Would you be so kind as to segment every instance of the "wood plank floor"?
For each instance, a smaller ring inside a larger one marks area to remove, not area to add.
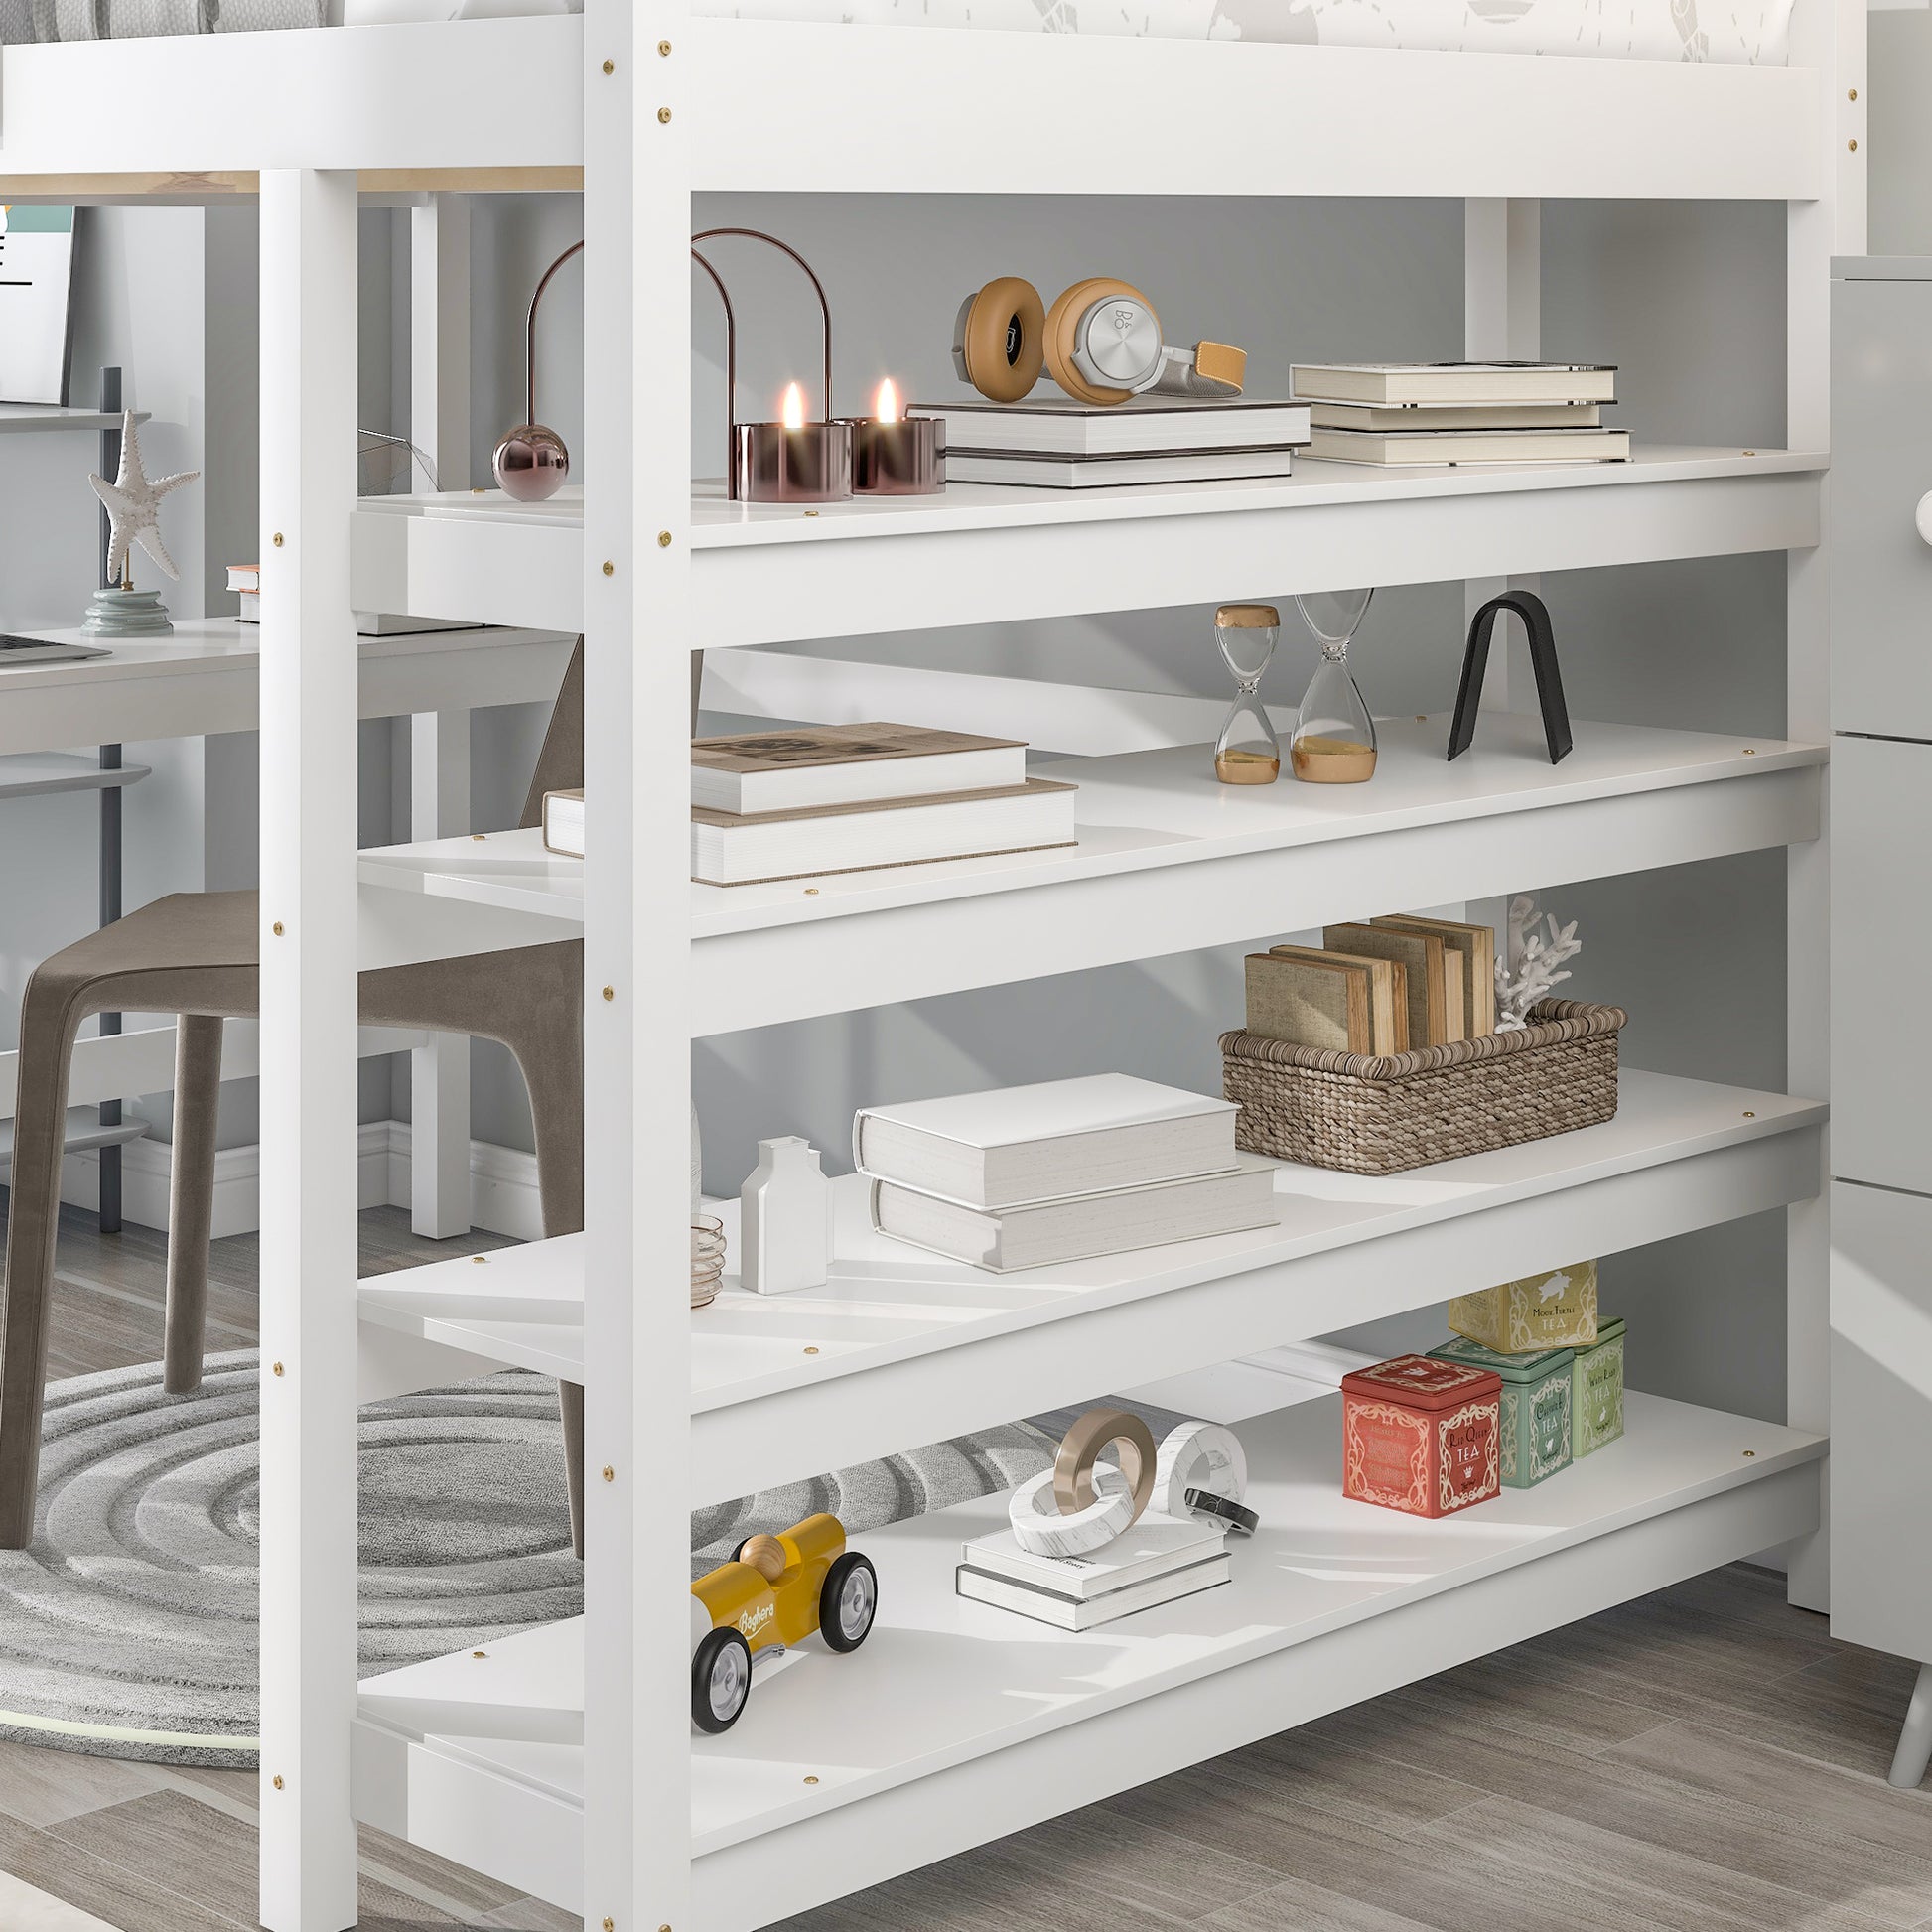
[[[1913,1674],[1909,1665],[1833,1641],[1823,1619],[1785,1605],[1780,1579],[1738,1565],[1697,1580],[786,1922],[787,1932],[1865,1932],[1932,1925],[1932,1785],[1904,1794],[1882,1782]],[[0,1744],[0,1870],[123,1932],[229,1932],[254,1926],[255,1783],[251,1773],[175,1771]],[[74,1214],[62,1227],[53,1373],[75,1374],[158,1356],[165,1241],[145,1229],[103,1239]],[[363,1932],[578,1932],[578,1920],[371,1831],[361,1835]],[[241,1237],[216,1244],[209,1345],[241,1347],[254,1341],[255,1242]],[[364,1272],[501,1243],[418,1241],[397,1208],[363,1215]],[[0,1887],[0,1932],[37,1921]]]

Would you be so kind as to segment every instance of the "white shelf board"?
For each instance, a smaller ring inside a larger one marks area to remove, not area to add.
[[[95,759],[76,754],[38,753],[30,754],[0,755],[0,799],[75,791],[100,791],[125,788],[151,774],[151,767],[132,763],[104,769]]]
[[[1811,546],[1819,540],[1821,454],[1649,446],[1628,463],[1383,470],[1304,459],[1290,479],[1067,491],[958,483],[936,496],[857,500],[812,510],[727,503],[718,484],[701,485],[691,507],[694,585],[705,648],[1223,601],[1228,597],[1506,575]],[[353,583],[357,608],[581,630],[585,573],[582,488],[571,485],[543,505],[516,504],[496,490],[363,498],[353,518]]]
[[[696,17],[679,30],[672,80],[689,133],[696,189],[913,193],[1509,196],[1793,200],[1816,197],[1821,179],[1820,76],[1804,69],[1139,38],[826,25]],[[587,56],[582,17],[370,27],[324,33],[203,36],[0,49],[0,189],[15,199],[41,192],[207,201],[253,191],[267,166],[358,169],[365,193],[429,187],[581,188]],[[747,112],[748,101],[863,97],[866,114],[832,118],[804,145],[783,116]],[[100,99],[141,97],[150,111],[107,128],[94,125]],[[985,140],[988,100],[1030,131],[1021,143]],[[1123,108],[1134,118],[1135,140],[1118,139]]]
[[[157,638],[92,639],[76,627],[33,627],[15,633],[107,649],[108,656],[74,660],[0,665],[0,755],[44,752],[50,748],[255,730],[259,721],[260,626],[215,618],[176,620],[173,632]],[[361,667],[359,702],[363,718],[554,699],[577,634],[487,627],[371,638],[308,639],[310,647],[356,649]]]
[[[1339,1486],[1339,1396],[1324,1397],[1241,1425],[1261,1530],[1232,1546],[1231,1583],[1084,1634],[1065,1633],[956,1596],[953,1574],[964,1539],[1004,1526],[1005,1497],[986,1498],[858,1537],[880,1573],[880,1616],[865,1647],[843,1658],[810,1643],[754,1691],[735,1729],[692,1742],[693,1910],[709,1932],[741,1932],[811,1905],[1810,1531],[1820,1520],[1820,1437],[1632,1392],[1624,1437],[1553,1480],[1435,1523],[1345,1500]],[[583,1626],[572,1621],[364,1682],[355,1741],[355,1806],[362,1820],[574,1910],[581,1909]]]
[[[46,404],[0,403],[0,435],[42,432],[118,430],[124,421],[121,413]],[[136,411],[136,425],[149,421],[149,412]]]
[[[125,1116],[117,1125],[105,1126],[100,1122],[97,1106],[75,1106],[66,1112],[63,1140],[63,1152],[69,1153],[128,1144],[147,1135],[151,1124],[144,1118]],[[15,1124],[10,1117],[0,1121],[0,1172],[10,1172],[14,1153]]]
[[[692,1315],[692,1507],[724,1500],[1110,1389],[1137,1385],[1414,1308],[1589,1254],[1614,1252],[1816,1195],[1821,1185],[1822,1103],[1626,1069],[1615,1120],[1561,1136],[1381,1178],[1280,1163],[1277,1178],[1278,1226],[1001,1276],[928,1255],[872,1231],[862,1178],[836,1180],[836,1264],[827,1287],[773,1298],[742,1292],[733,1273],[717,1301]],[[468,1372],[510,1365],[584,1382],[582,1236],[567,1236],[492,1255],[486,1269],[458,1259],[376,1277],[360,1285],[364,1400],[452,1380],[460,1350]],[[720,1203],[730,1246],[736,1254],[736,1203]]]
[[[730,888],[691,886],[691,929],[702,967],[694,977],[691,1030],[695,1036],[1300,930],[1384,908],[1489,897],[1521,886],[1615,875],[1816,838],[1823,746],[1577,722],[1573,754],[1551,766],[1534,718],[1486,712],[1471,751],[1447,761],[1447,717],[1382,722],[1377,776],[1364,786],[1228,787],[1215,782],[1206,746],[1036,764],[1035,773],[1078,783],[1078,847]],[[585,863],[545,853],[535,831],[372,849],[360,857],[362,883],[582,925]]]

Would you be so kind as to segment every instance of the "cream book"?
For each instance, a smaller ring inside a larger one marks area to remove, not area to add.
[[[1480,1037],[1496,1032],[1495,956],[1497,935],[1489,925],[1436,919],[1415,915],[1391,915],[1373,920],[1374,925],[1439,935],[1449,948],[1463,955],[1464,1038]]]
[[[1073,458],[1284,446],[1306,443],[1311,427],[1306,403],[1262,400],[1250,397],[1185,399],[1151,394],[1110,405],[1094,405],[1063,397],[1031,397],[1012,404],[978,400],[913,405],[910,414],[944,422],[949,450]]]
[[[1464,995],[1461,954],[1452,951],[1439,934],[1414,932],[1373,924],[1345,924],[1323,928],[1324,946],[1330,950],[1392,959],[1404,965],[1407,976],[1409,1049],[1449,1043],[1463,1037]]]
[[[992,1209],[1235,1170],[1239,1161],[1235,1146],[1236,1103],[1115,1072],[860,1109],[854,1121],[854,1166],[868,1174],[974,1208]]]
[[[1600,405],[1595,403],[1482,404],[1364,404],[1318,401],[1310,405],[1312,428],[1404,432],[1479,428],[1495,430],[1600,428]]]
[[[966,1541],[960,1550],[963,1564],[980,1572],[1006,1578],[1071,1600],[1089,1599],[1225,1554],[1227,1539],[1226,1527],[1211,1521],[1181,1520],[1151,1510],[1114,1541],[1087,1555],[1061,1558],[1037,1555],[1022,1548],[1011,1528]]]
[[[698,808],[743,815],[846,803],[1017,786],[1026,782],[1026,743],[914,726],[873,723],[810,727],[692,741],[691,803]]]
[[[956,1571],[957,1594],[1076,1633],[1225,1584],[1231,1577],[1231,1562],[1225,1554],[1088,1599],[1075,1600],[1003,1577],[987,1574],[962,1564]]]
[[[1275,1162],[1242,1153],[1235,1171],[990,1210],[970,1208],[937,1196],[875,1178],[870,1193],[874,1229],[916,1247],[993,1272],[1027,1270],[1272,1225],[1280,1218],[1274,1194]]]
[[[1407,433],[1318,428],[1313,431],[1308,455],[1321,460],[1392,466],[1628,461],[1631,441],[1627,431],[1596,429],[1461,429],[1424,430]]]
[[[1246,1031],[1257,1035],[1328,1050],[1391,1055],[1407,1049],[1408,1028],[1406,970],[1399,962],[1314,948],[1282,946],[1246,958]]]
[[[1293,365],[1290,388],[1297,399],[1393,405],[1405,403],[1446,404],[1614,402],[1616,367],[1612,365],[1518,361]]]

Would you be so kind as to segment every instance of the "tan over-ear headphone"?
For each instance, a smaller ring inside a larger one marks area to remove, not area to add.
[[[1246,351],[1228,345],[1204,342],[1187,350],[1163,344],[1159,317],[1146,296],[1130,284],[1111,278],[1088,278],[1068,287],[1047,310],[1034,286],[1020,277],[998,277],[962,303],[954,328],[953,358],[959,376],[993,401],[1016,402],[1030,392],[1043,368],[1066,394],[1088,404],[1112,405],[1151,390],[1205,398],[1240,395],[1245,375]]]

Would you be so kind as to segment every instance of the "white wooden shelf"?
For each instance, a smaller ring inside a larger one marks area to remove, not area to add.
[[[121,428],[121,413],[53,405],[13,403],[0,403],[0,435],[42,432],[98,431]],[[137,425],[150,420],[149,412],[134,412]]]
[[[702,486],[692,505],[693,586],[707,648],[1221,601],[1228,597],[1435,581],[1804,547],[1818,542],[1820,455],[1801,452],[1649,446],[1628,463],[1390,470],[1307,460],[1286,480],[1063,491],[958,483],[937,496],[858,500],[810,510],[727,503],[718,484]],[[353,582],[356,607],[573,630],[583,627],[583,491],[572,485],[542,505],[515,504],[495,490],[363,498],[354,512]]]
[[[1575,1133],[1386,1177],[1361,1177],[1286,1163],[1278,1171],[1278,1226],[1002,1277],[922,1253],[872,1231],[863,1179],[837,1180],[836,1270],[826,1289],[768,1298],[738,1291],[734,1273],[716,1303],[692,1315],[692,1507],[770,1487],[1109,1388],[1125,1388],[1392,1313],[1589,1254],[1614,1252],[1814,1196],[1821,1187],[1820,1103],[1626,1069],[1616,1119]],[[464,1258],[383,1275],[360,1284],[362,1401],[510,1365],[583,1383],[583,1237],[568,1236],[492,1254],[484,1266]],[[736,1254],[736,1203],[715,1205]]]
[[[982,1499],[860,1537],[880,1576],[880,1615],[866,1646],[845,1658],[809,1644],[758,1682],[734,1730],[692,1742],[693,1917],[710,1932],[741,1932],[769,1922],[774,1900],[788,1914],[1815,1529],[1820,1519],[1821,1437],[1634,1393],[1626,1398],[1626,1436],[1548,1483],[1434,1523],[1348,1501],[1340,1494],[1338,1395],[1241,1424],[1260,1532],[1233,1545],[1231,1583],[1085,1634],[1068,1634],[957,1596],[952,1576],[964,1539],[1004,1525],[1004,1497]],[[582,1910],[583,1626],[552,1625],[364,1682],[355,1738],[355,1809],[362,1820],[576,1911]]]
[[[1446,760],[1447,717],[1382,722],[1377,776],[1364,786],[1226,787],[1215,782],[1206,746],[1038,764],[1035,771],[1078,783],[1079,847],[750,887],[690,887],[691,930],[698,949],[690,1022],[694,1036],[1289,932],[1406,904],[1430,904],[1773,847],[1817,837],[1823,746],[1577,722],[1571,757],[1551,766],[1535,719],[1485,712],[1474,747],[1452,763]],[[582,925],[586,863],[546,854],[535,831],[372,849],[360,857],[362,884]]]
[[[115,1125],[102,1125],[96,1107],[70,1107],[66,1114],[62,1150],[67,1154],[128,1144],[146,1136],[151,1124],[142,1117],[126,1117]],[[11,1119],[0,1120],[0,1172],[10,1172],[14,1153],[15,1124]]]
[[[34,754],[0,755],[0,799],[77,791],[100,791],[124,788],[150,775],[151,767],[134,763],[104,768],[95,759],[77,754],[42,753]]]
[[[1522,196],[1792,200],[1820,193],[1818,74],[1792,68],[1108,37],[823,25],[698,17],[681,30],[673,80],[690,118],[693,186],[701,189],[917,193]],[[16,198],[51,189],[82,196],[207,200],[254,192],[264,166],[357,169],[365,193],[433,187],[578,189],[585,161],[584,87],[598,64],[579,17],[6,48],[0,56],[0,188]],[[786,117],[746,113],[747,100],[867,98],[865,115],[832,116],[802,145]],[[1031,133],[1022,143],[987,142],[984,104],[994,99]],[[104,129],[88,113],[101,98],[141,96],[151,111]],[[1131,144],[1119,140],[1118,102],[1159,96],[1164,112],[1140,118]],[[1365,143],[1371,123],[1397,134]]]

